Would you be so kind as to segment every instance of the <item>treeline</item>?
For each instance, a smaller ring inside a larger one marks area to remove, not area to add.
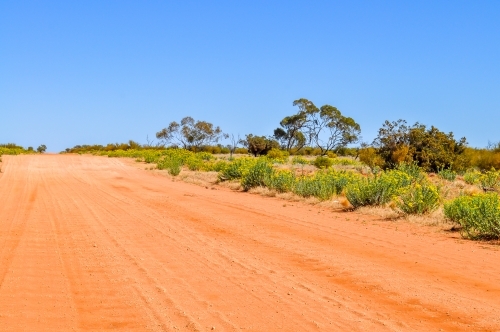
[[[39,153],[44,153],[47,149],[45,145],[43,145],[43,144],[38,147],[36,151],[31,146],[25,149],[25,148],[14,143],[8,143],[6,144],[0,144],[0,156],[3,155],[13,155],[26,154],[38,152]]]
[[[344,115],[336,107],[329,105],[318,107],[311,101],[303,98],[294,101],[293,105],[298,108],[296,113],[283,118],[271,136],[248,134],[243,137],[231,135],[223,132],[221,128],[209,122],[196,120],[189,116],[185,117],[179,122],[174,121],[156,133],[157,143],[140,144],[134,141],[105,145],[80,145],[66,149],[66,153],[88,153],[103,151],[180,148],[195,152],[209,152],[215,154],[227,154],[240,153],[258,156],[265,155],[274,150],[278,149],[290,155],[310,155],[330,157],[341,156],[351,156],[362,161],[373,169],[393,169],[404,163],[412,163],[429,172],[437,172],[444,169],[462,172],[470,168],[476,168],[480,170],[500,169],[500,143],[492,144],[483,149],[469,147],[465,138],[456,139],[452,132],[446,133],[433,126],[428,127],[419,123],[412,125],[403,120],[385,121],[372,142],[361,142],[361,126],[352,118]],[[223,140],[230,143],[221,144]]]

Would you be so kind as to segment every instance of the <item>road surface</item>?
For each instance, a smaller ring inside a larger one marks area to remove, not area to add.
[[[0,184],[0,331],[350,331],[500,331],[500,253],[497,246],[460,240],[457,235],[405,222],[390,222],[355,213],[333,212],[319,207],[222,189],[214,190],[182,182],[132,166],[121,159],[70,155],[37,155],[33,156],[4,156]]]

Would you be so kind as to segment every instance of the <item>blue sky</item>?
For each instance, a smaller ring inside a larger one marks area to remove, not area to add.
[[[0,142],[14,142],[25,146],[46,144],[49,151],[57,152],[77,144],[101,144],[134,140],[144,143],[170,122],[187,115],[217,124],[227,133],[270,135],[283,117],[294,113],[293,100],[306,97],[318,106],[326,104],[334,105],[361,124],[363,140],[371,143],[384,120],[406,119],[409,123],[420,122],[468,139],[471,146],[484,147],[489,141],[499,141],[500,87],[500,1],[164,1],[42,1],[2,0],[0,7]]]

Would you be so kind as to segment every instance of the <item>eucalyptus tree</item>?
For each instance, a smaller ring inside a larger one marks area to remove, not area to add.
[[[191,117],[188,116],[183,118],[180,123],[173,121],[167,127],[156,133],[156,138],[162,141],[163,145],[170,144],[197,151],[203,146],[210,145],[217,143],[220,139],[229,137],[225,134],[224,134],[218,125],[216,128],[212,123],[204,121],[196,121]]]

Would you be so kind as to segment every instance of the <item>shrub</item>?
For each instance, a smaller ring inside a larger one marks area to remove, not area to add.
[[[161,170],[164,169],[168,170],[168,171],[171,175],[175,176],[179,175],[181,170],[182,164],[183,164],[181,159],[180,158],[170,157],[166,157],[158,162],[157,164],[157,168]]]
[[[329,158],[330,157],[318,156],[314,161],[313,163],[317,168],[321,169],[325,168],[324,169],[331,167],[333,164],[333,159]]]
[[[298,164],[303,165],[305,165],[309,163],[308,160],[300,156],[294,156],[292,159],[292,164],[294,165]]]
[[[456,179],[457,173],[449,169],[442,169],[438,171],[438,176],[442,179],[450,181],[454,181]]]
[[[287,162],[289,156],[289,152],[287,151],[283,151],[279,149],[275,148],[274,148],[267,152],[267,157],[273,159],[273,160],[278,162],[283,163]]]
[[[276,190],[281,193],[288,192],[292,191],[295,184],[295,175],[291,171],[285,170],[279,170],[271,173],[264,181],[266,186],[270,189]]]
[[[313,196],[321,200],[325,200],[329,199],[335,195],[341,194],[345,187],[350,183],[356,180],[358,177],[355,173],[343,171],[327,170],[329,171],[320,171],[312,176],[302,176],[296,179],[296,183],[292,191],[296,194],[303,197],[309,197]]]
[[[349,183],[346,187],[346,197],[353,207],[357,208],[361,206],[372,205],[382,205],[387,203],[395,197],[402,193],[405,188],[412,184],[413,180],[408,174],[397,170],[385,172],[370,178],[360,178],[356,181]]]
[[[396,206],[405,214],[425,214],[431,212],[435,210],[439,207],[440,197],[438,189],[434,186],[429,184],[421,184],[417,183],[412,185],[408,190],[402,193],[398,200],[396,200]]]
[[[187,158],[185,162],[185,163],[189,170],[193,171],[197,171],[201,169],[204,165],[204,163],[202,159],[201,159],[197,156],[192,156],[188,158]],[[202,152],[205,153],[207,152]]]
[[[221,169],[217,178],[221,181],[240,179],[245,171],[247,169],[253,164],[255,163],[255,159],[246,157],[244,158],[239,158],[235,159],[229,163],[226,164],[224,168]]]
[[[475,170],[468,170],[464,175],[463,177],[465,182],[468,184],[472,185],[480,183],[479,182],[479,180],[481,176],[481,173]]]
[[[247,170],[243,172],[241,180],[241,184],[244,190],[246,191],[254,187],[261,186],[265,186],[266,182],[273,172],[273,169],[269,159],[265,158],[259,158],[256,163],[251,166]]]
[[[481,188],[485,191],[491,191],[498,187],[500,184],[500,172],[493,170],[492,170],[483,174],[479,177],[479,181]]]
[[[482,194],[471,196],[461,196],[445,204],[444,209],[445,216],[452,221],[462,225],[462,236],[472,239],[496,239],[500,238],[500,201],[499,196],[495,193]]]
[[[416,182],[420,182],[424,180],[425,178],[425,174],[419,166],[415,163],[401,163],[395,168],[399,171],[404,173],[408,175]]]

